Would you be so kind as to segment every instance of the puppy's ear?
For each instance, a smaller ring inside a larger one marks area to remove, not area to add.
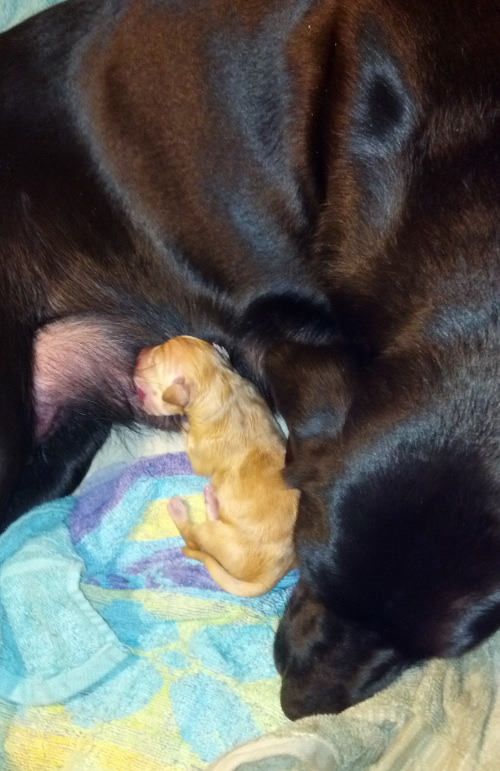
[[[264,370],[276,408],[284,418],[291,433],[298,439],[312,438],[318,435],[335,433],[341,428],[352,400],[354,363],[346,353],[336,346],[314,346],[300,343],[289,342],[271,347],[266,356],[264,362]]]
[[[190,394],[189,387],[184,378],[178,378],[169,386],[165,390],[162,395],[162,400],[169,411],[169,414],[183,414],[189,402]]]

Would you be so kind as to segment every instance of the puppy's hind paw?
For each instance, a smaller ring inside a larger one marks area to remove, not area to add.
[[[181,525],[188,523],[188,509],[186,503],[179,497],[173,497],[168,501],[167,506],[169,512],[173,520],[176,524]]]

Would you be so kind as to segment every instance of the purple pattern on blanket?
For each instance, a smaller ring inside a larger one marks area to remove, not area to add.
[[[165,577],[179,587],[187,587],[218,592],[223,592],[222,588],[213,580],[204,565],[187,559],[180,548],[172,548],[167,550],[157,552],[144,558],[127,567],[127,572],[131,575],[139,575],[145,579],[145,588],[150,589],[160,589],[165,587]]]
[[[106,585],[112,589],[126,589],[130,588],[130,581],[127,577],[117,574],[107,574],[107,580]]]
[[[127,468],[121,475],[113,479],[96,484],[95,488],[86,491],[84,495],[76,499],[75,505],[69,524],[70,533],[73,543],[77,543],[92,531],[96,529],[108,512],[116,506],[124,495],[137,480],[142,477],[150,477],[157,478],[180,475],[188,475],[194,473],[186,453],[172,453],[141,459]]]

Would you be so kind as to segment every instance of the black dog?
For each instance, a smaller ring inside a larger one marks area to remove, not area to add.
[[[282,707],[289,716],[341,710],[381,688],[408,665],[434,655],[458,655],[500,627],[499,335],[498,331],[500,167],[500,15],[492,1],[326,0],[195,0],[71,0],[0,36],[0,340],[4,363],[0,373],[0,501],[3,526],[32,505],[73,490],[114,423],[132,423],[141,416],[130,376],[139,350],[181,333],[218,341],[231,351],[236,366],[272,396],[290,425],[289,480],[302,490],[296,537],[302,578],[277,635],[276,660],[283,677]]]

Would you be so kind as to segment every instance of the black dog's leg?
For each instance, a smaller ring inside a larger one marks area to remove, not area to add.
[[[4,381],[7,368],[0,373],[0,533],[7,523],[4,519],[5,508],[19,477],[21,470],[29,455],[30,447],[30,437],[25,418],[22,412],[22,406],[13,394],[11,388],[7,388]],[[10,383],[10,387],[15,387],[15,383]]]
[[[5,308],[0,308],[0,351],[1,355],[0,376],[0,531],[3,524],[2,520],[6,505],[15,487],[22,468],[30,454],[33,434],[32,426],[33,414],[31,406],[31,336],[18,324],[13,324]]]
[[[23,331],[21,325],[10,323],[0,308],[0,349],[2,353],[2,366],[0,370],[0,533],[19,516],[35,506],[72,492],[84,476],[95,454],[107,438],[121,399],[126,401],[121,390],[108,394],[105,387],[106,374],[112,384],[114,378],[120,380],[115,370],[121,349],[118,341],[105,345],[107,338],[97,325],[90,325],[90,337],[85,335],[89,328],[85,324],[55,323],[42,335]],[[130,409],[126,403],[123,407],[123,417],[130,417]],[[85,366],[94,356],[99,366]],[[110,409],[105,397],[117,401]],[[127,362],[131,371],[133,362]],[[107,415],[107,408],[114,414]]]
[[[111,428],[111,422],[107,422],[89,415],[73,413],[41,444],[37,447],[29,461],[23,468],[19,476],[15,491],[9,503],[0,516],[0,531],[18,517],[33,507],[48,501],[71,493],[83,479],[96,453],[101,447],[108,436]]]

